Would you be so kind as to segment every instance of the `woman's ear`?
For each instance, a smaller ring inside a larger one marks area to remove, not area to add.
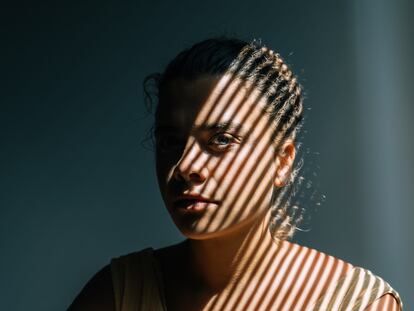
[[[279,149],[279,151],[276,155],[276,170],[275,179],[274,183],[276,187],[283,187],[288,181],[291,174],[296,153],[296,150],[294,142],[292,139],[287,139],[282,145]]]

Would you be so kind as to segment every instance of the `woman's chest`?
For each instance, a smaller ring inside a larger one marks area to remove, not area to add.
[[[189,286],[185,282],[170,280],[166,285],[166,301],[168,310],[244,310],[305,310],[314,303],[329,287],[333,285],[353,267],[342,261],[332,258],[321,258],[320,262],[304,261],[299,264],[289,263],[285,265],[269,265],[265,268],[252,271],[248,274],[244,275],[237,281],[215,293],[205,291],[199,286]]]

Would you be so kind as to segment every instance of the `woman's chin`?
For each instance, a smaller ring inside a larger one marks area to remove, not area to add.
[[[196,226],[193,227],[183,226],[182,225],[178,227],[180,231],[183,235],[189,239],[194,240],[205,240],[209,239],[218,238],[222,236],[223,235],[223,231],[222,230],[216,231],[208,230],[199,228]]]

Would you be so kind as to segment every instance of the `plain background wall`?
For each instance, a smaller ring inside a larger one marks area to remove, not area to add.
[[[411,38],[413,4],[404,0],[304,1],[172,1],[120,2],[111,1],[51,2],[1,4],[0,121],[0,302],[1,310],[64,310],[91,276],[113,257],[150,246],[157,248],[179,241],[181,237],[164,209],[157,189],[152,152],[139,146],[153,120],[144,107],[141,82],[147,74],[161,70],[176,53],[198,40],[221,34],[236,35],[246,39],[260,38],[284,57],[298,75],[306,91],[305,147],[310,148],[309,159],[305,164],[307,174],[314,176],[314,187],[328,198],[317,210],[314,202],[307,207],[312,218],[305,226],[310,232],[298,232],[295,241],[318,249],[371,270],[385,279],[400,292],[407,310],[414,304],[412,287],[414,254],[413,203],[414,150],[412,116],[414,112],[412,102],[413,42]]]

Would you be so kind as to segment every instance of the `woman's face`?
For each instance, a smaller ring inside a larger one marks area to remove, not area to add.
[[[192,239],[202,239],[214,237],[250,227],[254,222],[262,218],[269,209],[273,188],[277,183],[275,178],[281,160],[275,155],[275,145],[271,140],[272,132],[274,128],[267,113],[263,112],[265,101],[257,91],[249,91],[247,85],[239,80],[231,80],[230,76],[226,75],[221,77],[204,76],[191,80],[176,79],[169,82],[160,99],[157,115],[155,132],[156,142],[156,167],[159,186],[164,202],[176,225],[183,234]]]

